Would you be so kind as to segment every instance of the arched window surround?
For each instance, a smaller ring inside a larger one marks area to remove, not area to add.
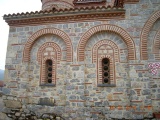
[[[43,44],[39,49],[37,55],[37,60],[40,66],[41,66],[40,75],[40,86],[56,86],[56,75],[57,65],[60,64],[62,52],[60,46],[53,42],[47,42]],[[52,83],[49,83],[47,82],[48,80],[46,76],[47,76],[46,67],[47,67],[46,65],[46,61],[49,61],[47,60],[52,60]]]
[[[92,62],[97,64],[97,86],[100,87],[114,87],[116,86],[115,67],[115,62],[119,62],[119,49],[118,47],[113,41],[109,40],[102,40],[98,42],[93,46],[92,51]],[[110,80],[109,84],[103,84],[103,82],[102,77],[103,79],[102,72],[102,60],[106,58],[109,59],[110,63],[109,65],[110,73],[109,71],[110,75],[110,79],[109,82]],[[110,47],[111,50],[112,48],[113,53],[111,54],[106,54],[100,55],[99,56],[98,51],[101,46],[106,46]]]

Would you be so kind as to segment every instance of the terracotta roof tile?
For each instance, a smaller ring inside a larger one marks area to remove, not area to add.
[[[9,18],[16,17],[22,17],[35,16],[52,14],[53,15],[57,13],[58,13],[62,14],[60,13],[66,14],[64,13],[79,12],[83,11],[87,12],[85,11],[98,10],[103,10],[101,11],[105,10],[118,9],[124,9],[121,7],[116,7],[106,6],[108,7],[104,6],[89,6],[85,7],[80,7],[64,9],[60,9],[58,10],[54,8],[52,10],[38,11],[32,12],[34,11],[23,13],[24,12],[20,13],[14,14],[16,13],[6,15],[5,13],[4,18],[4,19],[8,18],[9,16]]]

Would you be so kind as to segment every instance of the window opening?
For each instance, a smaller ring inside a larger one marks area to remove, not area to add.
[[[110,69],[109,68],[110,62],[108,58],[104,58],[102,61],[102,76],[103,78],[102,79],[104,84],[109,84],[110,82]]]
[[[47,70],[46,68],[47,72],[47,75],[46,73],[47,76],[46,75],[47,80],[47,83],[52,83],[52,60],[47,60],[46,63]]]

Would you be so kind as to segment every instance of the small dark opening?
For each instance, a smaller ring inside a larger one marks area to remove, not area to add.
[[[46,80],[47,78],[46,82],[48,83],[52,83],[52,69],[53,71],[52,67],[52,63],[53,65],[52,60],[47,60],[46,63]]]
[[[109,62],[109,60],[105,58],[104,60],[103,58],[103,64],[108,64]]]
[[[52,80],[50,79],[48,79],[48,83],[52,83]]]
[[[48,77],[52,77],[52,74],[50,73],[49,72]]]
[[[108,70],[108,66],[104,66],[103,70],[104,68],[104,70]]]
[[[52,67],[50,67],[49,66],[48,71],[52,71]]]
[[[109,82],[108,78],[105,78],[104,81],[104,83],[108,83]]]
[[[102,61],[102,77],[103,83],[105,83],[109,84],[110,80],[109,82],[110,76],[110,69],[109,68],[110,62],[108,58],[104,58]]]
[[[48,63],[51,67],[52,65],[52,61],[50,60],[48,60]]]
[[[105,72],[104,75],[106,78],[108,76],[108,72]]]

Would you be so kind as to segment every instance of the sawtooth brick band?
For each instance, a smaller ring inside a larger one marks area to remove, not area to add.
[[[30,60],[30,52],[32,48],[33,45],[38,38],[46,34],[54,34],[62,38],[66,44],[67,48],[67,62],[72,62],[73,58],[73,50],[71,41],[68,35],[64,32],[58,29],[54,28],[44,28],[46,29],[42,29],[33,34],[28,40],[26,44],[25,44],[23,56],[23,61],[25,62],[29,62]]]
[[[158,11],[157,11],[153,14],[151,16],[145,24],[142,31],[141,36],[141,40],[140,47],[141,51],[140,49],[141,59],[143,60],[147,60],[148,59],[147,50],[147,44],[148,42],[147,41],[149,33],[151,29],[154,24],[160,17],[160,10]]]
[[[105,24],[103,25],[99,25],[92,28],[87,31],[82,37],[79,43],[77,51],[77,56],[78,61],[84,61],[84,50],[87,42],[91,36],[98,32],[104,31],[108,31],[113,32],[121,36],[126,44],[128,48],[128,59],[131,60],[135,60],[136,58],[135,45],[133,39],[131,37],[125,30],[118,26],[114,25]]]

